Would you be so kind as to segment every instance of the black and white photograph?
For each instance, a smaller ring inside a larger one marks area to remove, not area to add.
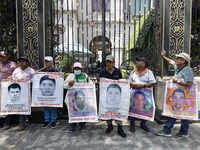
[[[2,81],[1,86],[1,100],[0,105],[1,103],[0,115],[7,114],[30,114],[30,82],[28,81],[19,81],[21,80],[15,81]]]
[[[63,82],[62,73],[56,72],[37,72],[34,76],[33,81],[32,94],[33,92],[32,99],[32,106],[35,107],[42,107],[46,106],[57,107],[63,107]]]

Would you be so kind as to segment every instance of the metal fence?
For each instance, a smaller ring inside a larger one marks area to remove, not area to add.
[[[127,74],[135,68],[135,56],[144,56],[148,58],[150,64],[149,66],[153,71],[154,67],[153,63],[155,60],[153,53],[154,49],[153,45],[154,41],[154,1],[152,0],[83,0],[59,0],[55,2],[55,19],[54,38],[55,42],[54,51],[59,59],[59,64],[56,64],[66,72],[71,72],[73,62],[80,61],[85,66],[85,70],[90,76],[95,78],[98,76],[98,72],[105,66],[105,59],[108,54],[112,54],[115,58],[115,66],[121,69],[123,76],[127,78]]]
[[[54,14],[53,17],[53,50],[56,68],[59,68],[66,73],[72,72],[72,63],[79,60],[85,67],[84,71],[90,75],[94,79],[98,76],[98,72],[105,66],[105,59],[108,54],[112,54],[115,58],[115,66],[121,69],[124,77],[127,78],[130,71],[135,68],[135,56],[145,56],[149,61],[149,68],[153,71],[155,75],[160,75],[161,69],[161,63],[159,59],[161,50],[160,48],[155,46],[157,30],[160,30],[161,24],[159,24],[157,6],[159,0],[80,0],[54,0],[52,5]],[[0,0],[0,50],[4,50],[9,52],[12,60],[17,61],[17,34],[23,34],[21,33],[17,33],[16,26],[16,0]],[[200,76],[200,68],[199,59],[200,53],[200,29],[199,0],[193,0],[192,11],[191,49],[190,54],[192,58],[190,64],[194,70],[196,76]]]

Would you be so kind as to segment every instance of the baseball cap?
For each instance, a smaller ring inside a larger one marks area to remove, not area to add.
[[[109,54],[106,58],[106,61],[109,60],[113,62],[114,60],[114,56],[110,55]]]
[[[6,51],[0,51],[0,56],[6,57],[7,55],[8,57],[8,52]]]
[[[136,57],[137,62],[139,60],[144,62],[146,67],[148,66],[148,61],[145,57],[141,57],[140,59],[140,57]]]
[[[18,61],[23,60],[27,61],[25,62],[29,62],[29,61],[26,57],[23,56],[19,58]]]
[[[191,58],[190,57],[187,53],[182,53],[178,54],[175,54],[176,57],[178,57],[182,58],[187,61],[189,62]]]
[[[75,64],[74,62],[73,68],[78,67],[78,68],[82,68],[82,64],[78,62],[76,62]]]
[[[44,59],[44,60],[51,61],[53,64],[53,58],[50,56],[46,56]]]

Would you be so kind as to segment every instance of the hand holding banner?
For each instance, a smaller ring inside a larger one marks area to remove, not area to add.
[[[69,123],[76,122],[98,122],[97,112],[96,101],[96,97],[95,84],[91,83],[76,83],[72,86],[74,87],[69,88],[66,97],[66,102],[68,106],[69,122]]]
[[[0,115],[17,114],[27,115],[31,114],[30,99],[30,82],[28,81],[15,80],[11,80],[9,81],[2,81],[1,84],[1,90],[0,109]]]
[[[154,121],[155,110],[155,106],[153,96],[153,88],[146,88],[144,89],[140,89],[142,90],[136,89],[131,89],[130,92],[130,101],[129,116],[138,118],[151,121]]]
[[[129,99],[130,92],[129,94],[130,87],[130,83],[129,80],[122,79],[120,80],[113,80],[102,78],[100,80],[100,91],[99,110],[99,118],[105,120],[113,119],[118,120],[125,121],[128,119],[129,101],[130,97]]]
[[[197,88],[197,84],[193,82],[193,84],[191,88],[181,86],[178,84],[173,83],[172,80],[166,82],[166,86],[165,97],[164,106],[163,115],[168,116],[173,118],[191,120],[198,120],[198,104],[197,93],[198,89]]]
[[[32,98],[32,106],[34,107],[38,107],[42,106],[42,107],[46,106],[55,107],[63,107],[63,82],[62,73],[58,72],[36,72],[33,79]]]

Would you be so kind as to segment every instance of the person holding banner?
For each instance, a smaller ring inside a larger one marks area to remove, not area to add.
[[[101,78],[113,79],[114,80],[122,79],[122,75],[120,70],[115,67],[114,66],[115,62],[114,60],[114,56],[110,55],[109,54],[106,58],[106,67],[101,70],[99,74],[98,81]],[[114,85],[112,85],[113,87],[108,88],[107,91],[107,100],[106,100],[108,105],[112,105],[113,106],[118,105],[120,99],[116,98],[116,100],[114,104],[113,103],[109,97],[109,92],[112,93],[115,91],[115,92],[119,93],[119,96],[117,97],[121,97],[120,88]],[[122,128],[122,121],[116,120],[115,121],[115,122],[118,126],[118,133],[121,137],[126,138],[126,134],[124,132]],[[106,128],[106,133],[109,134],[113,129],[112,120],[106,120],[106,121],[108,125],[107,130]]]
[[[12,79],[17,80],[15,79],[26,80],[31,80],[31,83],[35,72],[36,71],[28,66],[29,64],[29,60],[25,57],[23,56],[18,59],[19,63],[19,67],[15,69],[12,75],[13,76],[8,77],[8,79]],[[14,83],[12,84],[8,87],[9,95],[11,99],[11,101],[15,102],[16,101],[20,99],[21,88],[19,84],[18,83]],[[19,123],[20,123],[18,130],[21,131],[23,131],[25,129],[26,125],[26,120],[27,116],[25,115],[20,115]]]
[[[134,105],[135,109],[142,112],[145,112],[144,106],[147,104],[146,96],[145,95],[143,91],[142,93],[142,89],[147,87],[149,88],[154,86],[156,82],[155,78],[152,72],[152,71],[147,69],[148,64],[148,60],[144,57],[138,58],[140,57],[136,57],[136,69],[132,71],[129,77],[130,83],[134,89],[138,89],[138,91],[134,93],[134,95],[132,99],[131,100]],[[150,133],[150,129],[146,126],[147,120],[145,120],[141,119],[140,127],[145,131]],[[130,126],[130,130],[131,132],[135,132],[135,117],[131,117]]]
[[[190,56],[186,53],[184,53],[176,54],[176,58],[174,62],[172,59],[166,57],[166,52],[164,49],[161,54],[161,55],[168,63],[173,65],[175,70],[175,74],[173,78],[173,83],[176,83],[184,87],[192,87],[194,78],[194,73],[192,69],[192,68],[189,67],[188,64],[190,60]],[[157,132],[157,135],[169,137],[172,137],[171,130],[173,127],[176,120],[177,119],[173,118],[169,117],[167,122],[164,127],[162,131]],[[177,138],[189,137],[188,131],[189,127],[189,120],[185,120],[181,119],[181,127],[179,133],[174,136]],[[183,103],[184,102],[177,102],[181,100],[176,100],[175,99],[175,93],[178,99],[180,99],[182,96],[183,101],[185,98],[184,93],[179,90],[177,90],[173,95],[173,101],[178,103],[174,105],[175,107],[180,108],[182,107]],[[182,78],[183,80],[183,81],[181,80]],[[181,104],[178,104],[179,103]]]
[[[77,62],[73,64],[74,73],[69,74],[64,83],[64,88],[67,89],[71,88],[74,84],[75,82],[82,83],[86,83],[90,82],[88,75],[86,73],[82,73],[82,68],[83,68],[81,63]],[[77,112],[82,112],[87,110],[87,108],[84,104],[85,98],[85,94],[81,91],[80,90],[75,92],[75,100],[77,104],[76,109]],[[70,133],[74,132],[77,125],[76,123],[69,123],[70,128],[66,131],[69,133]],[[80,130],[84,132],[86,130],[85,126],[86,122],[79,122]],[[65,97],[65,102],[67,106],[67,100]]]
[[[8,52],[4,51],[0,51],[0,81],[4,79],[6,79],[10,76],[12,75],[13,71],[17,68],[17,64],[14,62],[9,60],[9,56]],[[6,130],[10,128],[11,119],[11,115],[7,115],[5,118],[5,115],[2,119],[0,116],[0,122],[4,122],[4,124],[3,129]]]
[[[44,114],[45,122],[43,126],[41,127],[44,129],[49,128],[47,127],[51,125],[51,128],[56,128],[56,122],[55,124],[57,117],[57,107],[44,107]],[[48,75],[46,77],[46,75],[42,77],[40,81],[40,89],[43,96],[52,96],[54,94],[55,86],[55,79],[50,79]],[[47,56],[44,58],[45,68],[44,68],[38,71],[42,72],[59,72],[53,66],[53,58],[51,56]],[[48,90],[45,91],[46,87],[47,86],[49,87]]]

